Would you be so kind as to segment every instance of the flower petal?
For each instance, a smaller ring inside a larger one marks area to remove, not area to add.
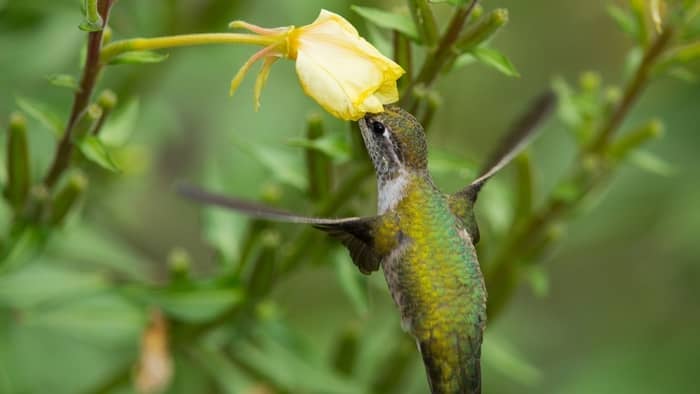
[[[304,92],[316,101],[327,111],[333,115],[340,118],[350,120],[357,120],[364,114],[356,110],[343,88],[338,81],[333,78],[333,76],[317,63],[300,52],[296,62],[296,70]]]
[[[384,56],[374,47],[360,36],[352,25],[340,16],[323,9],[314,23],[294,30],[289,34],[288,51],[290,58],[296,58],[299,77],[305,92],[331,113],[344,119],[356,120],[366,112],[383,112],[383,104],[398,101],[398,95],[396,80],[405,72],[400,66]]]

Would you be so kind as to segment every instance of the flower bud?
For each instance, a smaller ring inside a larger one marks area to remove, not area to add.
[[[465,32],[455,45],[459,52],[460,53],[466,52],[476,47],[493,36],[500,28],[508,22],[508,11],[505,9],[495,9],[479,20],[476,24],[469,26]]]
[[[319,200],[325,197],[328,193],[330,189],[331,167],[330,161],[326,155],[314,149],[306,148],[306,160],[309,183],[309,193],[311,198],[315,200]],[[307,119],[307,136],[308,140],[315,140],[323,137],[324,131],[321,116],[313,115]]]
[[[75,126],[73,130],[73,136],[74,142],[90,134],[98,123],[101,116],[103,112],[99,105],[92,104],[87,107],[79,117]]]
[[[50,217],[49,221],[51,225],[57,226],[62,224],[68,214],[75,206],[87,188],[88,180],[86,176],[80,171],[77,170],[69,174],[65,183],[59,190],[53,199],[51,206]]]
[[[7,183],[5,189],[5,195],[11,205],[15,210],[19,210],[24,206],[29,190],[31,184],[29,154],[27,138],[26,119],[19,113],[11,113],[8,131],[7,154]]]
[[[622,136],[610,146],[609,151],[610,156],[614,159],[622,159],[648,141],[652,139],[660,138],[663,134],[664,129],[663,124],[659,119],[652,119],[636,129]]]

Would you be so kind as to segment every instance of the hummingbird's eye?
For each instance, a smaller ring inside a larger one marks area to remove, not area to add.
[[[376,134],[383,134],[385,130],[385,126],[382,123],[378,121],[374,121],[373,123],[372,121],[371,127],[372,131]]]

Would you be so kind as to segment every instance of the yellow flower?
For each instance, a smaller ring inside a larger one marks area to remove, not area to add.
[[[383,105],[399,100],[396,80],[405,72],[400,66],[382,54],[374,47],[360,36],[355,28],[346,20],[340,16],[324,9],[312,24],[297,28],[292,27],[273,29],[266,29],[239,21],[232,22],[230,27],[241,27],[261,35],[278,38],[275,42],[252,56],[242,67],[232,81],[231,92],[235,91],[246,73],[255,62],[265,59],[255,86],[256,109],[259,104],[259,97],[268,75],[270,66],[280,57],[296,60],[296,70],[304,91],[332,115],[345,120],[357,120],[367,112],[374,113],[383,112]]]

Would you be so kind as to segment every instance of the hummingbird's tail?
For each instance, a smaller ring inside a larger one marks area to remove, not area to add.
[[[434,337],[418,342],[426,370],[430,387],[432,394],[481,394],[481,371],[480,367],[481,347],[481,335],[473,337],[463,332],[458,332],[439,339]]]

